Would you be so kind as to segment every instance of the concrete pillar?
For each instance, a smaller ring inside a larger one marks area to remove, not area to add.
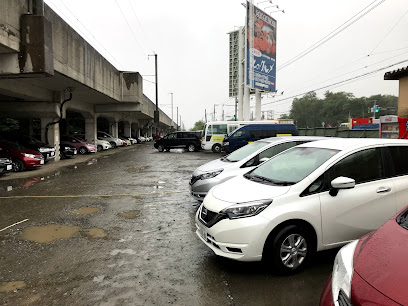
[[[245,68],[245,31],[243,27],[239,27],[238,46],[239,49],[238,54],[238,80],[237,84],[238,88],[238,99],[237,120],[242,122],[243,118],[243,108],[245,80],[245,72],[244,74]]]
[[[245,86],[244,87],[244,95],[243,112],[243,120],[245,121],[249,121],[250,119],[250,91],[249,87]]]
[[[258,90],[256,90],[255,98],[256,98],[255,115],[255,120],[257,120],[257,121],[261,120],[261,92]]]
[[[50,125],[48,126],[47,139],[46,138],[46,134],[47,126],[49,123],[58,121],[59,118],[41,118],[41,140],[42,142],[46,142],[51,146],[55,148],[56,152],[56,156],[54,160],[59,162],[60,158],[59,149],[60,149],[59,144],[60,146],[60,134],[59,123]]]
[[[404,77],[404,78],[399,79],[399,88],[398,107],[398,116],[402,117],[403,118],[408,118],[408,77]]]
[[[95,145],[96,145],[97,133],[97,119],[95,118],[91,118],[93,119],[85,119],[85,137],[87,140],[87,142],[92,143]]]
[[[124,122],[124,136],[129,137],[131,137],[132,133],[132,124],[129,122]]]
[[[151,137],[153,134],[153,127],[150,127],[148,133],[148,137]]]
[[[115,123],[110,124],[110,134],[115,137],[118,137],[118,121],[113,122]]]

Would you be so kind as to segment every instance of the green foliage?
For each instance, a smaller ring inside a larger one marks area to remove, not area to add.
[[[194,127],[192,129],[193,131],[202,130],[204,129],[205,122],[204,122],[200,120],[196,122],[195,121]]]
[[[397,105],[398,97],[390,95],[377,95],[366,97],[356,98],[352,93],[340,92],[335,93],[327,91],[323,99],[319,99],[315,92],[310,92],[300,98],[294,98],[289,116],[289,118],[294,119],[298,128],[315,127],[321,127],[323,121],[327,127],[327,123],[337,127],[341,122],[348,122],[348,118],[366,118],[374,116],[371,110],[375,102],[381,108],[377,114],[377,118],[383,115],[397,115]]]
[[[290,118],[288,114],[283,114],[281,115],[280,115],[279,119],[293,119],[291,118]]]

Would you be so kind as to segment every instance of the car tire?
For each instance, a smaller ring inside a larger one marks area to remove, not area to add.
[[[117,147],[116,143],[112,141],[111,143],[110,141],[110,143],[112,147],[112,148],[116,148]]]
[[[219,144],[214,144],[212,147],[212,151],[215,153],[220,153],[221,151],[221,145]]]
[[[159,152],[163,152],[165,149],[163,145],[158,145],[157,149],[158,149]]]
[[[97,145],[97,151],[103,151],[103,149],[102,145]]]
[[[20,160],[13,160],[14,166],[14,171],[16,172],[20,172],[24,171],[25,167],[23,162]]]
[[[83,155],[87,153],[89,151],[84,147],[80,147],[78,151],[79,153]]]
[[[197,149],[196,148],[194,144],[190,144],[187,146],[187,150],[190,152],[193,152]]]
[[[263,259],[270,268],[275,272],[281,275],[289,275],[300,272],[308,263],[315,252],[315,248],[311,233],[304,227],[292,224],[280,229],[276,235],[268,237],[265,248]]]

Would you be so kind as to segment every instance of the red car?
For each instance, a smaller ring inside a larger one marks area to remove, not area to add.
[[[69,145],[77,149],[77,150],[80,154],[93,153],[97,152],[97,147],[92,144],[89,143],[79,135],[70,136],[62,135],[61,138],[61,144],[64,145]]]
[[[14,164],[14,171],[22,171],[25,169],[27,169],[39,167],[44,164],[44,159],[41,153],[37,151],[26,148],[16,143],[0,140],[0,147],[2,151],[7,158],[11,159]]]
[[[408,207],[392,218],[378,229],[345,246],[338,252],[334,264],[333,272],[326,284],[320,300],[320,306],[333,305],[343,306],[348,305],[381,305],[385,306],[408,305],[408,293],[407,289],[408,279]]]

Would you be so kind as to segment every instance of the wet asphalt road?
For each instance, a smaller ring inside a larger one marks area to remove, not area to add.
[[[199,240],[195,233],[194,216],[199,205],[188,194],[188,183],[192,171],[201,164],[219,157],[211,152],[185,152],[177,150],[160,154],[149,143],[93,155],[92,160],[63,168],[47,173],[32,171],[24,175],[29,177],[14,180],[12,174],[0,180],[0,277],[0,305],[245,305],[317,305],[325,282],[330,274],[336,250],[318,254],[309,268],[300,274],[288,277],[278,277],[266,270],[262,263],[241,263],[218,257]],[[4,230],[8,226],[21,221],[25,221]],[[7,191],[7,186],[13,186],[13,190]]]

